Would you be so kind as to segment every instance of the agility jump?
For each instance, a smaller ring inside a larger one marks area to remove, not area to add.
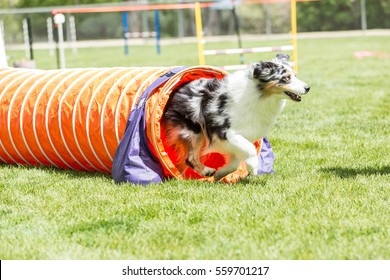
[[[292,51],[292,62],[291,64],[296,72],[298,71],[298,55],[297,32],[296,5],[297,0],[291,0],[287,1],[283,0],[277,0],[275,1],[244,1],[242,4],[268,3],[285,2],[291,2],[291,39],[292,44],[285,46],[267,47],[245,48],[231,49],[209,50],[204,50],[204,46],[203,31],[202,24],[201,7],[200,3],[195,3],[195,16],[197,36],[198,53],[199,61],[200,66],[206,64],[205,56],[218,55],[229,55],[234,54],[255,53],[272,52],[285,51]],[[219,66],[223,69],[228,70],[226,71],[241,69],[247,67],[240,63],[239,65],[235,65]],[[237,4],[232,2],[232,5],[237,5]]]
[[[76,8],[68,8],[56,9],[52,11],[53,16],[60,13],[91,13],[114,12],[147,11],[153,10],[157,15],[159,10],[168,10],[193,9],[195,13],[195,20],[198,50],[199,65],[206,65],[205,56],[208,55],[214,55],[213,50],[204,50],[204,46],[202,20],[202,16],[201,9],[217,6],[221,2],[197,2],[195,3],[161,4],[150,4],[119,6],[107,6]],[[298,71],[298,55],[297,32],[296,3],[299,2],[313,2],[319,0],[243,0],[238,3],[234,1],[226,1],[226,3],[232,6],[243,5],[268,4],[277,3],[286,3],[290,2],[291,8],[291,45],[288,46],[274,47],[272,49],[252,48],[251,53],[284,51],[285,50],[292,51],[292,64],[295,70]],[[230,66],[220,66],[226,70],[233,70],[243,68],[243,65],[234,65]],[[156,36],[156,47],[159,52],[159,36]],[[225,50],[222,54],[228,54],[235,51]],[[219,50],[214,50],[221,54]],[[244,49],[241,53],[245,53]]]

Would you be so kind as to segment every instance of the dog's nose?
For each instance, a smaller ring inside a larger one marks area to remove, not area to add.
[[[305,86],[304,89],[305,89],[305,93],[308,93],[310,90],[310,86]]]

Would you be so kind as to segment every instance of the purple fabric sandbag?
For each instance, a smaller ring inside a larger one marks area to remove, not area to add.
[[[112,177],[116,183],[128,182],[145,185],[151,183],[158,183],[162,181],[164,177],[163,169],[161,165],[149,148],[146,136],[146,121],[145,112],[146,102],[152,92],[162,85],[171,77],[182,70],[187,67],[177,67],[163,75],[151,84],[144,92],[139,99],[136,106],[131,112],[129,117],[124,135],[116,150],[113,161],[112,168]]]
[[[273,174],[274,172],[273,168],[274,160],[274,154],[271,146],[267,137],[264,137],[261,147],[261,149],[259,159],[258,174]]]

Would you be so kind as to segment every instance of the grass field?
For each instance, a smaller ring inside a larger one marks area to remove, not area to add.
[[[248,179],[234,185],[203,183],[195,181],[171,181],[146,187],[114,184],[110,177],[101,174],[66,171],[49,168],[33,168],[0,164],[0,259],[390,259],[390,81],[389,77],[390,59],[373,57],[356,59],[352,52],[366,50],[389,53],[390,37],[357,37],[342,39],[305,39],[299,41],[299,77],[311,85],[311,91],[300,104],[289,102],[274,128],[268,135],[276,156],[275,174]],[[193,65],[197,63],[196,46],[183,44],[175,46],[164,46],[162,56],[155,55],[153,47],[132,47],[130,56],[124,58],[121,48],[91,49],[80,49],[77,56],[67,53],[67,67],[170,65]],[[54,58],[47,55],[47,51],[35,51],[38,68],[55,68]],[[214,65],[237,62],[237,57],[229,58],[223,57],[207,60]],[[244,43],[245,47],[285,44],[284,41]],[[263,54],[259,56],[248,56],[248,60],[273,58],[273,54]],[[236,43],[222,42],[208,48],[232,46]],[[20,57],[23,52],[8,52],[12,59]]]

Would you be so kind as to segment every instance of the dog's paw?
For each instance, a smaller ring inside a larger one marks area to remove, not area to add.
[[[258,167],[258,160],[257,156],[252,156],[246,160],[246,164],[249,175],[250,176],[254,176],[258,175],[258,171],[257,173]]]
[[[224,177],[230,173],[227,173],[223,171],[218,171],[214,174],[214,178],[215,182],[218,182],[219,181]]]
[[[258,176],[258,173],[256,172],[249,172],[248,175],[248,177],[252,178]]]
[[[204,167],[204,168],[201,173],[201,175],[205,177],[209,177],[213,176],[216,172],[216,169],[208,167]]]
[[[257,169],[259,168],[256,167],[254,168],[248,168],[248,176],[249,176],[253,177],[258,175]]]

